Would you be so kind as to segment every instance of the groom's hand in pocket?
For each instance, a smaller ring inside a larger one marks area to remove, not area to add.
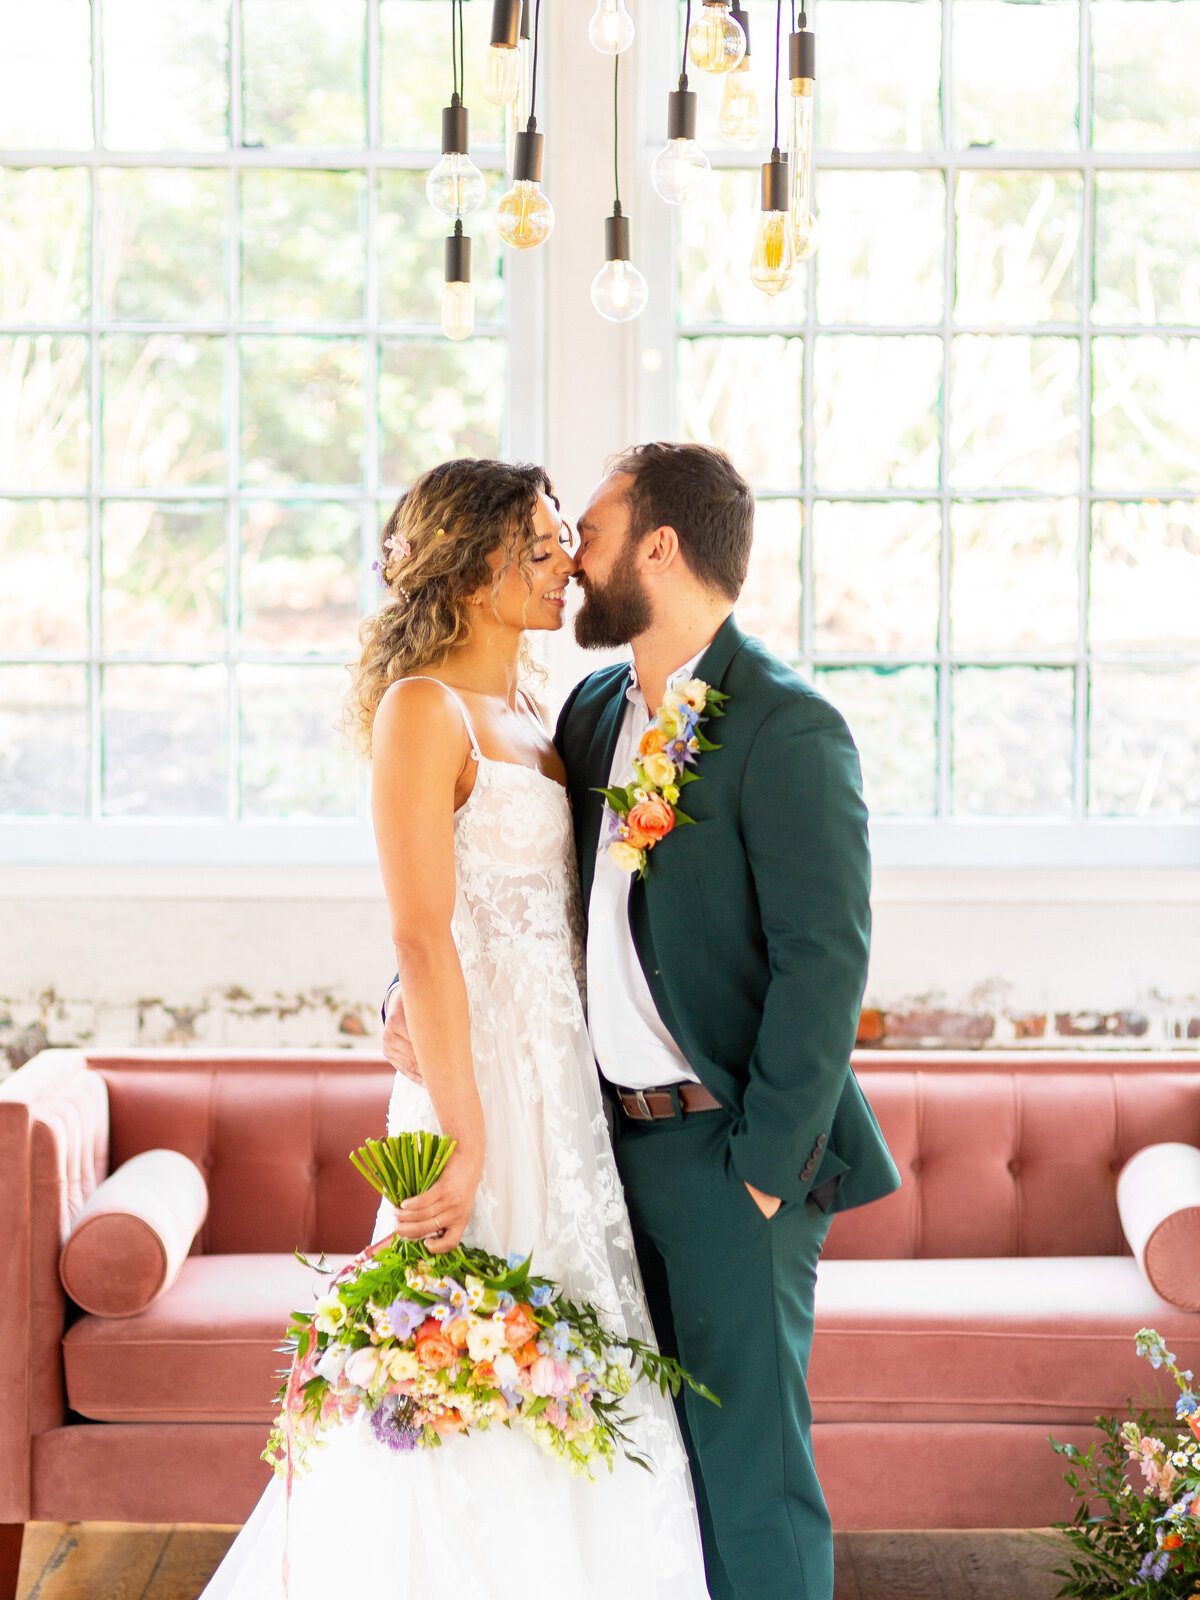
[[[763,1193],[747,1182],[745,1182],[745,1187],[764,1217],[769,1220],[773,1217],[780,1207],[781,1199]]]
[[[408,1029],[401,991],[398,984],[392,987],[387,997],[385,1018],[382,1035],[382,1048],[385,1058],[394,1069],[418,1085],[423,1082]]]

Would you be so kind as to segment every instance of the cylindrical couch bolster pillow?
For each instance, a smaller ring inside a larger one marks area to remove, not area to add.
[[[59,1272],[66,1294],[86,1311],[102,1317],[127,1317],[143,1311],[173,1284],[208,1211],[208,1195],[204,1177],[195,1164],[180,1152],[158,1148],[131,1158],[98,1187],[78,1215],[60,1253]]]
[[[1183,1143],[1164,1143],[1144,1148],[1128,1160],[1117,1180],[1117,1202],[1125,1237],[1148,1282],[1160,1297],[1181,1310],[1200,1311],[1200,1149]]]

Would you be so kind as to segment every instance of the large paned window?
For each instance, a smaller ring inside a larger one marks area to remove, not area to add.
[[[1200,106],[1191,65],[1200,59],[1200,2],[1189,0],[814,0],[807,13],[818,40],[816,196],[823,242],[790,291],[770,301],[747,281],[763,151],[722,147],[717,130],[720,80],[701,80],[701,138],[717,166],[711,201],[681,209],[674,229],[674,314],[645,334],[643,364],[660,425],[727,448],[755,485],[759,506],[755,563],[740,615],[844,710],[859,740],[871,809],[879,818],[1174,823],[1198,815],[1200,786]],[[769,145],[776,6],[750,1],[752,64]],[[669,26],[645,101],[652,143],[670,79]],[[674,378],[672,415],[655,367],[664,351]]]
[[[336,726],[360,609],[373,603],[379,523],[412,475],[450,454],[504,452],[509,445],[508,303],[493,230],[481,226],[474,246],[479,332],[465,344],[447,342],[438,329],[445,221],[427,206],[423,182],[440,146],[439,108],[450,98],[449,6],[399,0],[41,0],[7,10],[0,98],[0,814],[107,824],[186,819],[219,822],[352,818],[361,807],[361,777]],[[499,113],[475,115],[476,160],[500,182]],[[482,63],[487,19],[479,5],[466,8],[469,57]]]

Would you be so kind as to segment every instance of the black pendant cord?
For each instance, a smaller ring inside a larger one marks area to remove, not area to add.
[[[451,52],[452,74],[452,103],[458,104],[461,100],[458,47],[458,0],[452,0],[451,7]]]
[[[465,33],[463,9],[463,0],[457,0],[458,40],[459,80],[459,92],[465,103]]]
[[[534,13],[529,108],[527,131],[531,133],[536,130],[536,97],[540,36],[540,14],[541,0],[536,0]]]
[[[686,0],[684,33],[679,86],[679,90],[686,91],[688,86],[687,66],[688,44],[690,35],[691,17],[691,0]]]
[[[779,152],[779,102],[780,58],[782,0],[777,0],[775,81],[774,86],[774,130],[773,149],[776,156]]]
[[[614,214],[620,214],[621,208],[619,194],[619,163],[618,159],[619,113],[618,91],[620,54],[616,53],[614,57],[613,129],[613,145],[614,203]]]
[[[796,32],[796,15],[795,0],[791,0],[790,10],[791,12],[791,32]]]

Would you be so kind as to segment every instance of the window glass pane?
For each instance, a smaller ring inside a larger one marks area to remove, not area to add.
[[[495,457],[500,454],[504,399],[505,346],[499,340],[475,337],[464,343],[419,340],[383,341],[379,382],[381,482],[400,487],[443,459],[460,455]]]
[[[228,0],[132,0],[103,0],[103,46],[105,141],[108,149],[155,150],[174,148],[213,149],[228,142]]]
[[[83,501],[17,500],[0,503],[0,650],[16,653],[37,650],[86,653],[88,646],[88,593],[89,529],[87,504]]]
[[[449,104],[451,83],[449,7],[430,8],[427,0],[381,0],[379,11],[381,36],[381,133],[384,146],[440,150],[441,108]],[[465,98],[470,110],[470,139],[472,151],[504,143],[503,111],[487,103],[482,94],[482,70],[490,40],[492,9],[488,4],[471,4],[463,8],[467,70]]]
[[[801,557],[802,507],[796,500],[759,501],[755,508],[754,535],[747,579],[736,605],[737,619],[743,630],[761,639],[773,652],[788,660],[796,660],[800,651]]]
[[[225,666],[111,665],[103,668],[103,810],[106,815],[184,817],[214,817],[226,814],[227,679]]]
[[[223,342],[218,338],[161,334],[148,337],[122,334],[105,336],[101,343],[103,478],[108,487],[177,487],[221,483],[225,468],[222,435]]]
[[[1197,216],[1200,212],[1200,172],[1098,172],[1096,176],[1095,319],[1100,322],[1200,324],[1200,256],[1195,249]]]
[[[365,142],[365,0],[242,0],[244,141],[247,146],[357,146]]]
[[[4,45],[0,53],[0,149],[84,150],[93,147],[90,0],[37,0],[37,4],[15,4],[4,7]]]
[[[816,105],[818,144],[834,150],[929,149],[940,144],[941,5],[934,0],[820,0],[819,15],[813,12],[818,41]]]
[[[352,817],[357,811],[360,784],[358,769],[340,725],[342,702],[349,684],[343,667],[282,667],[243,665],[238,672],[241,719],[241,813],[248,817]]]
[[[724,448],[753,486],[765,488],[800,488],[801,460],[803,341],[798,338],[770,337],[705,337],[679,340],[677,406],[680,438]]]
[[[1014,336],[960,336],[954,340],[952,404],[950,430],[952,485],[966,488],[1008,487],[1063,491],[1077,486],[1079,479],[1079,342],[1073,338]]]
[[[896,337],[818,336],[815,360],[815,411],[816,483],[822,489],[866,490],[893,487],[937,487],[939,478],[939,423],[943,341],[935,336]],[[744,425],[753,426],[767,387],[743,401]]]
[[[1127,667],[1099,665],[1092,669],[1090,720],[1090,813],[1151,817],[1195,817],[1200,806],[1200,666]]]
[[[240,638],[242,649],[295,654],[309,652],[355,654],[359,609],[362,526],[359,507],[339,504],[252,502],[243,507],[240,597],[241,609]]]
[[[818,501],[814,508],[814,558],[815,646],[818,653],[933,654],[938,646],[940,507],[926,503],[833,503]]]
[[[1082,221],[1082,184],[1078,175],[1064,173],[960,172],[956,192],[956,320],[977,324],[1078,322],[1080,241]]]
[[[1090,643],[1095,650],[1176,651],[1200,652],[1200,505],[1195,500],[1133,504],[1103,503],[1093,506],[1090,600]]]
[[[936,804],[936,672],[931,666],[898,668],[829,668],[816,671],[814,684],[845,716],[859,751],[866,802],[871,815],[932,815]]]
[[[186,168],[103,169],[100,174],[101,285],[105,317],[115,320],[203,323],[220,321],[227,313],[225,262],[228,182],[225,172]]]
[[[105,651],[175,654],[218,653],[224,651],[226,597],[224,509],[221,504],[171,505],[140,501],[107,501],[102,511],[102,638]]]
[[[714,172],[704,202],[679,208],[677,317],[684,324],[723,322],[777,325],[803,321],[807,274],[800,270],[791,287],[772,299],[749,284],[749,266],[758,222],[761,186],[758,170]]]
[[[0,666],[0,813],[21,815],[42,814],[79,815],[87,811],[88,696],[86,667],[42,664]]]
[[[86,317],[89,300],[89,272],[90,194],[87,170],[82,168],[0,168],[0,321],[7,323],[70,323]]]
[[[362,429],[362,344],[356,341],[295,337],[248,337],[241,340],[242,481],[251,485],[322,484],[354,484],[361,481]]]
[[[822,241],[816,257],[819,318],[825,323],[940,323],[943,313],[945,230],[945,182],[940,174],[913,173],[825,172],[819,175],[815,197],[822,224]]]
[[[977,145],[1026,150],[1068,149],[1078,147],[1079,7],[1076,0],[954,0],[953,37],[954,73],[954,128],[959,149]]]
[[[0,489],[66,489],[87,487],[89,460],[87,381],[88,341],[84,337],[0,336]]]
[[[953,808],[956,815],[1062,816],[1070,814],[1073,789],[1073,724],[1074,674],[1071,669],[1009,668],[956,668],[952,682],[953,780]]]
[[[1200,100],[1196,88],[1196,64],[1200,57],[1200,0],[1091,0],[1091,41],[1093,65],[1093,144],[1103,150],[1195,150],[1200,143]]]
[[[429,206],[425,193],[426,173],[384,169],[378,173],[377,243],[379,263],[379,318],[384,322],[440,324],[443,281],[443,242],[453,226]],[[472,219],[472,280],[475,286],[476,326],[503,321],[503,287],[501,249],[496,231],[489,224]],[[500,173],[484,174],[490,181],[484,206],[489,217],[508,183]]]
[[[951,593],[952,645],[958,655],[1001,653],[1009,651],[1074,651],[1078,634],[1078,501],[1025,501],[957,503],[951,507],[952,566]]]
[[[1157,487],[1200,487],[1200,339],[1118,338],[1105,336],[1093,340],[1093,482],[1096,487],[1133,490]]]
[[[305,172],[266,170],[241,173],[242,315],[246,321],[297,320],[352,321],[363,317],[365,180],[361,173]]]

